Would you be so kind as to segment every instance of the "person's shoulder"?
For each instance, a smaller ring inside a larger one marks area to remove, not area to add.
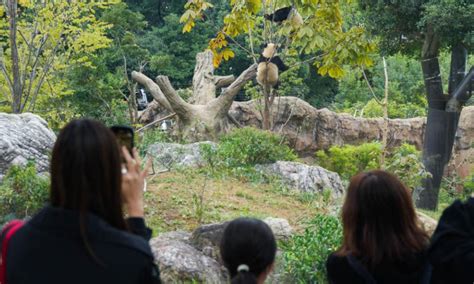
[[[149,257],[153,257],[153,255],[149,243],[142,237],[126,231],[122,231],[112,227],[109,227],[101,239],[101,241],[108,243],[128,249],[136,251]]]
[[[346,256],[335,254],[337,253],[333,253],[329,255],[326,262],[326,265],[328,269],[332,268],[337,267],[348,265],[348,261]]]

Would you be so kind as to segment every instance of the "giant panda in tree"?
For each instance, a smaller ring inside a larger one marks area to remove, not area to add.
[[[288,68],[277,54],[277,45],[273,43],[267,43],[264,47],[258,62],[257,73],[257,81],[260,85],[266,89],[274,88],[278,88],[279,78],[279,72],[282,72],[288,70]]]
[[[297,28],[301,26],[304,22],[302,17],[296,9],[290,6],[288,7],[280,8],[273,13],[264,15],[264,18],[267,20],[272,21],[278,24],[280,24],[284,21],[289,21],[291,25],[295,28]]]

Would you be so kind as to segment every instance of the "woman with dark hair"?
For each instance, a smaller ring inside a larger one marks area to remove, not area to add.
[[[232,284],[263,284],[269,273],[272,271],[276,253],[276,242],[272,231],[268,225],[261,220],[248,218],[238,218],[229,223],[226,227],[224,231],[220,246],[221,257],[230,274]]]
[[[145,226],[143,204],[143,190],[146,171],[142,171],[136,150],[131,156],[125,148],[121,150],[125,163],[122,165],[119,147],[113,132],[99,122],[84,119],[71,122],[61,131],[54,146],[50,168],[51,180],[50,203],[16,232],[8,242],[6,257],[6,283],[11,284],[46,283],[50,284],[59,283],[160,283],[159,274],[148,242],[152,231]],[[124,206],[127,210],[128,218],[124,219]]]
[[[327,261],[327,272],[330,283],[429,283],[430,268],[427,264],[426,252],[429,240],[428,236],[418,224],[416,214],[409,191],[397,177],[384,171],[376,170],[365,173],[361,173],[353,177],[350,182],[342,210],[343,234],[343,244],[337,252],[330,255]]]

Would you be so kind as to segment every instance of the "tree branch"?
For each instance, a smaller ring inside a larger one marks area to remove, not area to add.
[[[190,111],[192,110],[193,106],[184,101],[177,93],[172,86],[167,76],[158,75],[156,79],[157,84],[162,91],[172,108],[181,119],[188,120]]]
[[[170,104],[158,85],[151,79],[142,73],[141,72],[133,71],[131,75],[132,79],[138,83],[144,86],[151,94],[156,101],[166,109],[171,112],[175,112],[174,111]]]
[[[213,80],[216,86],[216,88],[220,88],[229,86],[231,84],[235,81],[235,76],[233,75],[229,75],[227,76],[214,76],[213,79],[215,80]]]
[[[227,112],[230,107],[232,103],[234,98],[245,84],[250,80],[251,80],[256,76],[257,68],[257,64],[253,64],[239,75],[239,77],[228,87],[224,89],[219,97],[209,103],[211,108],[215,108],[219,111],[223,111]]]

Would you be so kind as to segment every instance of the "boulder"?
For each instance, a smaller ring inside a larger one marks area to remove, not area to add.
[[[344,187],[338,174],[327,170],[318,166],[311,166],[296,162],[277,161],[276,163],[264,165],[257,165],[256,168],[264,174],[270,176],[278,178],[287,186],[291,189],[297,190],[301,192],[316,193],[321,193],[328,188],[331,192],[333,197],[341,197],[344,192]]]
[[[192,234],[190,238],[190,243],[195,247],[201,251],[206,255],[215,259],[221,262],[219,245],[221,241],[224,230],[228,223],[227,221],[223,223],[219,223],[213,224],[203,225],[197,228]]]
[[[460,117],[458,127],[455,138],[452,157],[448,167],[449,175],[456,173],[459,177],[464,178],[468,177],[470,174],[474,173],[474,106],[463,107]]]
[[[271,228],[274,235],[277,240],[289,240],[293,233],[293,229],[292,228],[287,220],[282,218],[277,218],[269,217],[263,220]]]
[[[224,267],[220,265],[217,261],[205,255],[187,242],[185,238],[189,238],[189,234],[181,232],[167,233],[151,240],[150,245],[154,254],[156,262],[160,270],[162,282],[165,283],[191,282],[196,281],[204,283],[226,283],[228,278],[227,272]]]
[[[49,171],[49,155],[56,139],[54,132],[48,128],[47,122],[40,117],[31,113],[17,114],[12,114],[0,113],[0,175],[4,175],[11,165],[17,164],[24,165],[31,159],[35,162],[38,172],[43,173]]]
[[[190,144],[164,143],[157,143],[149,146],[147,153],[148,156],[153,158],[155,169],[167,170],[178,167],[198,167],[205,166],[207,163],[202,150],[203,145],[208,145],[215,150],[217,144],[207,141],[203,142],[199,142]]]
[[[228,283],[228,273],[222,264],[219,248],[223,233],[225,228],[229,222],[204,225],[197,228],[192,234],[180,231],[164,233],[150,241],[150,244],[161,273],[161,277],[164,283],[188,282],[197,281],[207,283]],[[286,219],[274,218],[268,217],[264,221],[270,226],[277,240],[287,240],[292,235],[292,229]],[[282,273],[281,269],[277,269],[269,279],[268,283],[282,283],[277,281],[281,277]],[[276,267],[282,268],[281,264]]]

